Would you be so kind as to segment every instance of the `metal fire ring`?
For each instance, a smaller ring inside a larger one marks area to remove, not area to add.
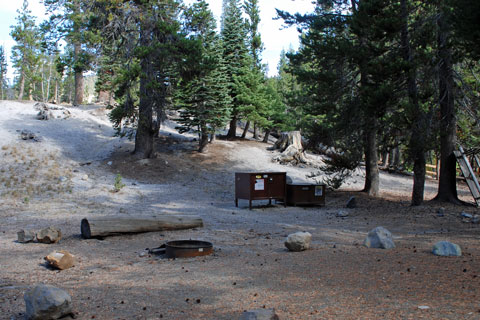
[[[150,250],[151,253],[163,254],[165,253],[167,258],[184,258],[209,255],[213,252],[213,244],[209,242],[205,241],[193,240],[177,240],[175,241],[170,241],[158,248]]]

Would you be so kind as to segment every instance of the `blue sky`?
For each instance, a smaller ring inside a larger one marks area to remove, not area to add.
[[[275,75],[280,53],[282,49],[288,50],[291,47],[298,48],[298,34],[295,28],[285,29],[281,30],[282,22],[278,20],[272,20],[276,15],[275,8],[292,12],[309,12],[313,10],[313,6],[310,0],[259,0],[259,4],[261,16],[261,22],[259,27],[265,49],[262,55],[263,62],[269,65],[269,75]],[[10,36],[11,26],[16,24],[15,18],[17,14],[16,10],[21,8],[23,0],[2,0],[0,7],[0,44],[5,47],[8,58],[8,62],[10,62],[11,47],[15,44]],[[36,20],[37,24],[44,20],[45,16],[45,11],[43,5],[39,0],[29,0],[29,8],[32,12],[32,15],[37,16]],[[218,21],[221,14],[221,10],[222,0],[206,0],[210,5],[210,7]],[[13,71],[10,66],[8,76],[13,77]],[[188,0],[184,2],[192,2],[192,0]]]

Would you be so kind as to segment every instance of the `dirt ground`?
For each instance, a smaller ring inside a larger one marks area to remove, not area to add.
[[[361,171],[342,190],[327,193],[324,207],[284,207],[278,203],[268,207],[265,202],[254,202],[254,210],[248,210],[248,201],[241,200],[238,209],[234,203],[234,172],[258,170],[285,171],[295,179],[302,179],[312,168],[283,167],[269,161],[272,155],[265,144],[253,141],[217,141],[205,155],[194,152],[197,143],[188,136],[180,136],[171,131],[163,131],[157,142],[157,158],[141,161],[131,156],[133,145],[129,141],[108,138],[108,125],[78,116],[71,119],[50,121],[37,131],[47,138],[41,142],[24,141],[15,136],[15,127],[9,128],[11,141],[3,142],[0,161],[0,319],[23,319],[25,311],[23,295],[28,288],[39,283],[51,284],[67,290],[71,294],[77,319],[237,319],[245,309],[274,308],[281,319],[480,319],[480,225],[462,222],[461,211],[478,215],[479,209],[428,201],[421,207],[411,207],[409,201],[411,178],[381,173],[382,193],[380,198],[371,198],[358,191],[363,183]],[[205,227],[197,229],[146,233],[85,240],[80,235],[81,218],[122,213],[138,217],[153,212],[197,214],[202,217]],[[158,247],[168,240],[193,239],[211,241],[215,252],[209,256],[185,259],[170,259],[146,253],[147,248]],[[63,237],[58,244],[18,243],[16,232],[23,228],[37,230],[54,225],[62,230]],[[368,249],[362,245],[366,234],[376,226],[383,226],[393,232],[396,248],[390,250]],[[58,271],[46,267],[43,257],[55,250],[67,250],[76,256],[74,268]],[[302,252],[288,252],[284,245],[285,236],[296,231],[308,231],[313,235],[312,249]],[[441,239],[460,244],[463,253],[462,257],[436,257],[431,252],[433,244]],[[353,194],[357,198],[358,208],[350,209],[348,218],[335,217]],[[126,185],[120,192],[112,192],[115,174],[121,174]],[[67,145],[61,133],[70,127],[78,129]],[[428,180],[426,198],[431,199],[435,194],[435,180]],[[462,199],[472,201],[464,185],[458,184]],[[446,208],[444,217],[436,216],[440,207]],[[63,125],[58,134],[51,133]]]

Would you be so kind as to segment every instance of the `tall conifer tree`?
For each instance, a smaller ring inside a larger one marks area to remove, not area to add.
[[[192,35],[190,39],[196,43],[196,50],[192,50],[193,55],[187,61],[184,72],[188,73],[181,82],[179,86],[179,104],[180,116],[178,120],[181,125],[177,128],[181,132],[193,131],[199,133],[199,152],[203,152],[207,146],[209,134],[214,135],[217,127],[224,126],[229,119],[229,105],[231,101],[228,94],[225,70],[222,54],[222,48],[219,37],[215,32],[215,21],[205,1],[200,1],[192,6],[189,19],[191,22],[190,26]]]

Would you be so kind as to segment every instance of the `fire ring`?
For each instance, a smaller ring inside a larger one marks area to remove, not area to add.
[[[213,244],[209,242],[205,241],[193,240],[177,240],[167,242],[164,246],[165,250],[165,254],[167,258],[184,258],[209,255],[213,252]]]

